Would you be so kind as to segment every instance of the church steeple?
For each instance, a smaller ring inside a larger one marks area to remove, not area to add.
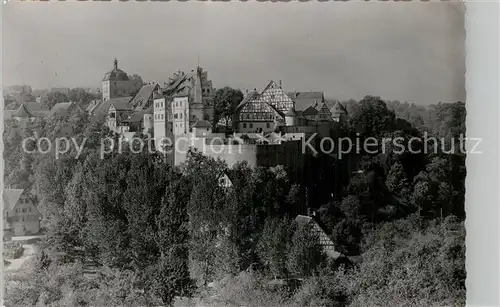
[[[116,58],[116,56],[113,63],[114,63],[114,68],[117,69],[118,69],[118,62]]]

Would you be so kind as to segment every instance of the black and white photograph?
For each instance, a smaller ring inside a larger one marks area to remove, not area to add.
[[[19,2],[2,5],[3,181],[3,291],[5,307],[43,306],[307,307],[464,306],[466,302],[466,157],[481,154],[482,138],[466,134],[466,8],[463,2],[309,2],[305,3],[213,2],[125,2],[99,3]]]

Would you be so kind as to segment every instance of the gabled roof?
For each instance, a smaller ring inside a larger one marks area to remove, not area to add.
[[[102,103],[102,100],[94,100],[87,106],[86,111],[90,113],[93,113],[98,106]]]
[[[143,120],[145,114],[152,114],[154,113],[152,104],[148,109],[139,110],[135,110],[130,119],[130,122],[135,122],[135,123],[139,122]]]
[[[324,101],[328,108],[331,110],[337,102],[337,100],[331,99],[325,99],[325,101]]]
[[[34,117],[31,111],[28,110],[24,103],[19,106],[19,108],[11,115],[14,117],[27,118]]]
[[[124,100],[115,100],[110,103],[110,107],[113,106],[117,110],[121,110],[128,111],[133,109],[133,107],[128,101]]]
[[[347,114],[347,111],[343,105],[342,105],[338,100],[332,108],[331,108],[330,112],[333,114]]]
[[[219,185],[223,186],[224,187],[229,187],[233,186],[233,184],[231,180],[226,172],[224,172],[219,176],[218,181]]]
[[[50,113],[52,115],[60,111],[62,111],[66,112],[73,104],[73,102],[62,102],[56,104],[51,108]]]
[[[129,103],[130,101],[133,97],[131,96],[126,97],[114,98],[113,98],[104,102],[100,103],[98,107],[94,110],[94,115],[96,116],[100,116],[106,114],[107,114],[108,111],[111,104],[112,103],[119,101],[123,101]]]
[[[33,102],[28,102],[24,103],[27,108],[32,112],[43,111],[47,111],[43,109],[40,103],[35,102],[31,101]]]
[[[322,92],[314,92],[310,91],[312,92],[288,92],[287,94],[295,103],[295,109],[297,110],[301,110],[301,111],[305,110],[309,107],[315,107],[315,105],[320,103],[324,101],[324,93]]]
[[[302,112],[303,116],[312,116],[317,115],[318,111],[312,106],[310,106]]]
[[[211,124],[207,121],[203,120],[199,120],[192,126],[195,128],[210,128],[211,126]]]
[[[158,91],[159,85],[157,84],[146,84],[148,85],[143,85],[139,91],[134,97],[131,102],[131,104],[134,108],[138,109],[147,108],[150,106],[147,104],[148,100],[153,99],[153,94],[157,89]]]
[[[312,217],[308,216],[301,215],[297,215],[295,220],[300,228],[306,225],[312,225],[313,229],[318,232],[320,242],[323,247],[325,253],[331,258],[336,259],[343,255],[336,251],[332,240],[320,225]]]
[[[248,93],[240,103],[237,107],[236,110],[238,110],[247,103],[247,102],[258,98],[260,94],[254,89],[254,90]]]
[[[12,210],[17,203],[24,190],[25,189],[4,189],[3,193],[4,209],[5,210]]]

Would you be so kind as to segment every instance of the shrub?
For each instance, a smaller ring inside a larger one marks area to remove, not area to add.
[[[21,257],[23,255],[24,249],[21,243],[17,242],[10,242],[4,244],[4,250],[3,255],[4,253],[4,258],[12,259],[16,259]]]

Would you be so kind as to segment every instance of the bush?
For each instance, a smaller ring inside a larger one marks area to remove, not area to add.
[[[3,254],[4,258],[12,259],[16,259],[21,257],[23,255],[24,249],[21,243],[15,242],[4,243],[4,250]]]
[[[266,282],[259,273],[252,271],[244,271],[237,276],[226,281],[219,291],[219,295],[222,302],[231,306],[245,306],[266,307],[287,306],[287,301],[283,292],[277,291],[272,291],[267,287]]]

